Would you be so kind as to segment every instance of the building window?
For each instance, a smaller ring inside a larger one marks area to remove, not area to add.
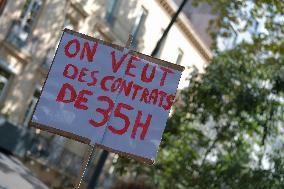
[[[88,2],[88,0],[79,0],[79,4],[80,3],[84,5],[86,5]]]
[[[56,51],[56,49],[57,49],[60,42],[61,36],[59,36],[54,47],[49,48],[46,53],[45,57],[43,61],[42,66],[44,69],[49,70],[50,67],[52,63],[54,55]],[[66,17],[64,21],[64,25],[63,28],[66,28],[72,30],[76,30],[77,26],[77,23],[73,21],[73,20],[69,18],[71,17]]]
[[[31,118],[35,107],[38,100],[40,96],[40,89],[41,88],[37,87],[34,93],[30,103],[29,102],[28,108],[25,113],[24,121],[24,125],[27,126]]]
[[[27,33],[27,34],[31,33],[32,29],[34,25],[39,12],[40,8],[42,4],[42,0],[26,0],[22,13],[20,19],[21,17],[21,23],[23,31]]]
[[[5,92],[7,88],[9,80],[11,76],[11,73],[8,72],[0,68],[0,99],[2,99]]]
[[[42,0],[26,0],[23,9],[19,20],[18,21],[14,21],[12,25],[11,31],[8,38],[10,42],[20,48],[24,47],[26,44],[28,38],[31,33],[37,18],[39,14],[40,9],[43,3]]]
[[[4,8],[7,2],[7,0],[0,0],[0,14],[1,16],[4,10]]]
[[[141,34],[141,31],[146,19],[147,15],[148,15],[148,11],[143,7],[142,6],[139,12],[137,17],[136,18],[134,25],[132,29],[133,41],[133,46],[135,49],[138,45],[138,40]]]
[[[156,57],[162,58],[161,57],[161,56],[163,49],[164,49],[168,34],[161,43],[160,48],[158,50]],[[162,36],[164,33],[165,29],[162,28],[161,31],[161,33],[158,39],[159,40]]]
[[[52,63],[54,55],[56,51],[56,50],[58,47],[61,37],[60,35],[56,42],[55,46],[48,49],[46,53],[45,57],[43,61],[42,66],[44,69],[49,70],[50,67]],[[71,29],[72,30],[76,30],[77,26],[77,23],[73,21],[73,20],[69,18],[71,17],[66,17],[64,21],[64,25],[63,28]]]
[[[183,57],[184,53],[180,48],[178,48],[178,52],[176,60],[176,64],[179,65],[180,65]]]
[[[107,6],[106,19],[109,24],[113,24],[115,19],[114,15],[115,15],[117,8],[117,6],[118,0],[108,0],[107,2]]]
[[[64,28],[71,29],[72,30],[76,30],[77,26],[77,23],[75,22],[71,19],[69,18],[71,17],[67,17],[64,22]]]
[[[43,61],[42,66],[44,69],[49,70],[50,67],[52,63],[53,59],[56,49],[54,48],[49,48],[47,51],[46,55]],[[58,42],[56,46],[57,48],[58,44]]]

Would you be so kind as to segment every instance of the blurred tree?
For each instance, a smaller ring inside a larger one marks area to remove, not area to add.
[[[245,33],[245,40],[239,40],[232,48],[221,51],[217,48],[217,42],[213,46],[214,56],[204,73],[194,72],[189,78],[190,86],[180,92],[178,102],[174,108],[174,112],[167,124],[159,152],[156,165],[152,167],[147,167],[129,159],[119,158],[115,168],[120,175],[126,172],[136,175],[147,174],[159,188],[191,188],[196,189],[211,188],[237,189],[241,188],[252,189],[266,188],[273,189],[284,188],[284,143],[282,135],[284,131],[283,123],[284,105],[284,2],[276,0],[249,1],[211,0],[192,0],[197,7],[200,3],[207,3],[211,5],[213,11],[219,16],[218,20],[211,23],[215,30],[212,34],[213,38],[221,37],[225,40],[230,39],[233,33],[238,32],[240,36]]]

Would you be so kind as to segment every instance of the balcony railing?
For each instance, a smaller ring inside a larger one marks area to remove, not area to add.
[[[56,136],[58,138],[53,138],[52,140],[49,138],[40,134],[36,136],[34,135],[32,140],[32,144],[27,151],[26,155],[30,156],[31,158],[36,160],[47,167],[51,168],[63,174],[73,177],[77,177],[80,173],[81,166],[83,161],[83,157],[71,151],[64,146],[64,142],[65,138]],[[87,183],[91,179],[91,175],[95,167],[94,163],[90,163],[86,171],[85,180]]]
[[[40,163],[61,173],[71,176],[76,177],[79,175],[83,157],[71,151],[64,146],[66,138],[56,136],[52,137],[51,135],[43,134],[36,134],[35,129],[28,128],[23,126],[18,126],[11,123],[0,117],[0,148],[10,152],[20,157],[29,157],[36,160]],[[89,169],[90,170],[94,169],[92,164]]]
[[[72,152],[66,148],[64,146],[64,142],[54,139],[46,138],[46,137],[42,135],[38,135],[33,138],[33,141],[31,146],[27,151],[27,155],[47,166],[65,174],[72,176],[76,176],[79,174],[81,165],[82,163],[82,157]]]

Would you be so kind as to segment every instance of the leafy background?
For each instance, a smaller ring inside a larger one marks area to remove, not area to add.
[[[214,56],[206,68],[204,73],[198,73],[196,69],[189,76],[189,86],[179,92],[173,115],[169,119],[158,154],[157,163],[154,167],[148,167],[134,161],[124,158],[119,158],[116,164],[116,174],[125,175],[135,178],[145,175],[157,188],[171,189],[176,188],[202,189],[201,188],[213,189],[217,188],[232,189],[236,188],[257,189],[265,188],[274,189],[284,188],[284,141],[283,137],[284,129],[283,125],[284,91],[284,0],[238,0],[234,1],[226,0],[193,0],[193,5],[198,6],[202,3],[210,4],[214,13],[218,15],[218,20],[212,21],[209,30],[216,42],[211,46]],[[238,38],[231,47],[221,49],[218,45],[218,40],[229,41],[237,32]]]

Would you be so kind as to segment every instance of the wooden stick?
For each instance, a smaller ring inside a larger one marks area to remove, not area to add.
[[[129,35],[128,40],[125,46],[125,48],[129,49],[133,40],[133,37],[130,33]]]
[[[85,153],[83,161],[80,172],[80,176],[78,178],[76,182],[75,187],[74,189],[80,189],[81,184],[86,171],[88,165],[95,149],[95,146],[93,146],[89,145],[89,147],[86,153]]]

